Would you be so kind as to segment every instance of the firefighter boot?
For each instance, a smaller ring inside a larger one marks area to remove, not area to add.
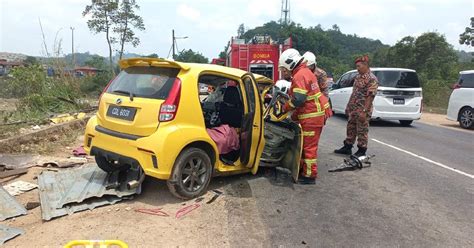
[[[358,149],[356,153],[354,153],[354,156],[357,157],[366,156],[367,147],[366,149],[366,147],[362,147],[358,146]]]
[[[316,178],[313,178],[301,176],[298,179],[298,184],[307,185],[315,184],[316,182]]]
[[[341,148],[334,151],[334,153],[338,154],[351,155],[352,153],[352,149],[353,145],[351,144],[346,143],[346,141],[344,141],[344,146]]]

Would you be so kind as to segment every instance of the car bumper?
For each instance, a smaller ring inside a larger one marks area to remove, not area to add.
[[[163,154],[170,156],[169,152],[165,153],[157,144],[156,140],[162,140],[160,139],[155,139],[154,135],[135,139],[131,138],[118,137],[112,133],[106,133],[97,128],[98,126],[97,120],[94,116],[88,122],[85,133],[84,146],[85,151],[90,155],[95,156],[103,156],[110,160],[117,161],[122,164],[138,165],[142,167],[146,175],[165,180],[169,179],[172,169],[174,161],[167,161]]]
[[[393,112],[383,112],[374,110],[372,114],[372,119],[376,119],[393,120],[419,120],[421,117],[422,113],[418,112],[413,113]]]

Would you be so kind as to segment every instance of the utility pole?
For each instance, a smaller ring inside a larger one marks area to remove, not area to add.
[[[175,41],[176,43],[174,28],[172,31],[172,58],[175,59]]]
[[[72,60],[73,70],[75,67],[75,60],[74,45],[74,29],[75,29],[74,27],[70,27],[72,36]]]

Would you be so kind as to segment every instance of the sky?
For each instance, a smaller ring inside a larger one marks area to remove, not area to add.
[[[331,28],[333,24],[337,24],[342,32],[380,40],[386,44],[392,45],[405,36],[417,36],[425,32],[434,31],[444,34],[447,39],[455,48],[473,52],[474,49],[458,44],[459,35],[470,22],[470,17],[474,15],[474,0],[324,0],[290,0],[290,19],[307,27],[321,24],[324,29]],[[281,0],[136,0],[141,8],[136,12],[143,17],[146,31],[136,32],[142,43],[137,47],[126,46],[126,52],[145,54],[157,53],[161,57],[167,57],[171,46],[171,33],[174,28],[177,36],[189,38],[178,40],[178,50],[189,49],[200,52],[208,58],[215,58],[232,36],[236,35],[239,24],[243,23],[249,29],[280,18]],[[88,16],[83,17],[82,12],[90,0],[0,0],[0,52],[13,52],[36,56],[45,55],[42,35],[39,23],[39,18],[42,24],[48,49],[52,51],[54,46],[60,44],[62,53],[71,53],[71,31],[70,27],[74,27],[75,52],[88,52],[105,56],[109,54],[104,34],[94,34],[89,31],[87,24]]]

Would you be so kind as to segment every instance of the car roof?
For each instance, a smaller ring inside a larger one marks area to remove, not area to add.
[[[381,67],[374,67],[372,68],[371,66],[370,70],[373,71],[403,71],[416,72],[416,71],[412,69],[402,68],[393,68],[385,67],[387,68]],[[353,72],[355,72],[358,70],[352,70],[345,73],[345,74]]]
[[[119,61],[119,66],[123,69],[134,66],[158,66],[171,67],[176,68],[176,67],[180,68],[185,71],[187,71],[191,69],[200,71],[204,71],[208,70],[220,72],[222,73],[236,76],[241,77],[248,72],[238,69],[219,65],[214,64],[192,63],[188,63],[166,59],[160,58],[130,58],[128,59],[124,59]]]
[[[461,71],[460,74],[474,74],[474,70],[464,70],[466,71]]]

